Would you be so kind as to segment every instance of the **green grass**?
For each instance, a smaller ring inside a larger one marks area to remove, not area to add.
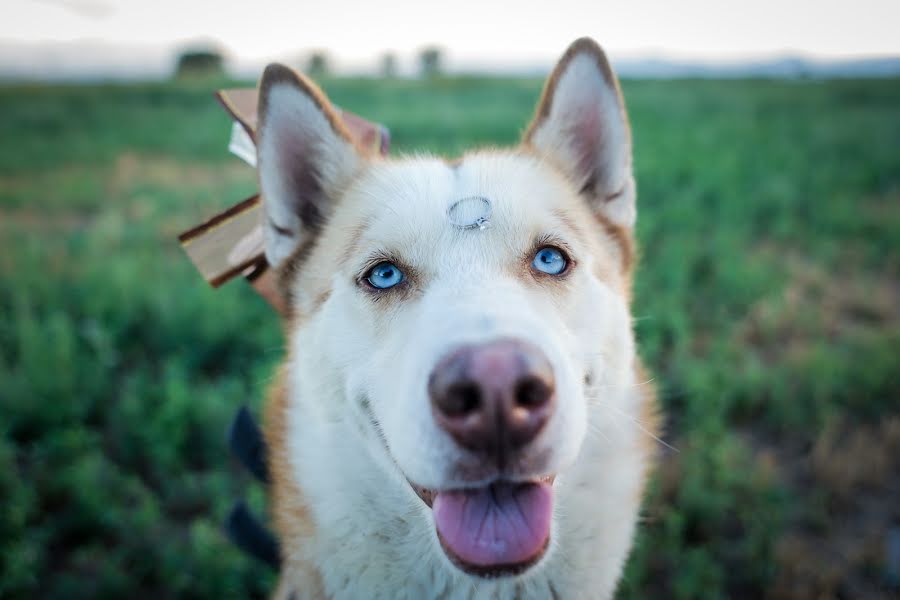
[[[655,377],[668,418],[665,439],[680,452],[666,452],[648,499],[638,544],[621,589],[620,597],[718,598],[772,595],[885,597],[883,533],[898,524],[900,360],[900,80],[823,82],[711,81],[624,82],[635,138],[641,260],[636,282],[634,312],[641,351]],[[0,87],[0,499],[0,597],[259,597],[271,587],[273,576],[227,543],[219,528],[233,498],[245,496],[262,512],[265,493],[231,461],[223,433],[237,405],[248,403],[257,411],[283,347],[278,325],[268,307],[246,286],[236,282],[214,292],[203,284],[176,244],[176,233],[255,190],[253,172],[225,153],[229,121],[203,85]],[[430,81],[334,80],[324,86],[337,104],[390,126],[394,152],[426,149],[453,155],[472,145],[514,143],[531,115],[541,81],[459,78]],[[848,475],[882,469],[866,479]]]

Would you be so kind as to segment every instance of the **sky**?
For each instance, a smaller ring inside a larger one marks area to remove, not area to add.
[[[423,0],[323,0],[318,2],[267,0],[51,0],[1,0],[0,5],[0,43],[87,42],[127,47],[174,48],[206,41],[218,42],[235,60],[258,61],[281,58],[316,49],[326,49],[337,64],[347,66],[374,64],[385,51],[411,57],[422,46],[436,44],[444,48],[448,59],[456,64],[541,65],[552,61],[574,39],[587,34],[598,40],[614,58],[647,55],[689,59],[732,60],[791,52],[834,59],[900,54],[900,0],[756,0],[739,2],[707,0],[656,1],[636,0],[520,0],[516,2],[465,0],[430,2]]]

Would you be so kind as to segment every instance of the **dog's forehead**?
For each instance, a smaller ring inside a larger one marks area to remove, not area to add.
[[[432,158],[415,158],[376,165],[358,183],[353,193],[356,198],[354,211],[362,215],[364,226],[358,229],[361,240],[393,245],[403,248],[422,244],[424,239],[433,245],[445,244],[453,240],[466,239],[469,247],[477,246],[480,238],[489,236],[494,244],[498,237],[511,240],[528,239],[538,228],[551,226],[558,221],[553,217],[565,208],[565,201],[571,193],[563,179],[550,168],[526,155],[496,152],[470,155],[453,162]]]

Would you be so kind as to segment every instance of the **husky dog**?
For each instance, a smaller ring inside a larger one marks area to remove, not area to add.
[[[265,252],[292,310],[285,323],[289,350],[266,407],[264,431],[270,454],[274,520],[282,554],[282,572],[275,598],[607,598],[613,595],[633,539],[643,490],[654,456],[655,402],[636,354],[630,307],[635,199],[630,130],[619,85],[601,48],[591,39],[579,39],[564,54],[547,81],[534,118],[517,148],[473,151],[453,160],[425,155],[383,159],[356,146],[325,95],[305,77],[281,65],[269,65],[260,81],[258,170],[265,210]]]

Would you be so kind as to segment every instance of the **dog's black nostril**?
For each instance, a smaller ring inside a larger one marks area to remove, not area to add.
[[[442,398],[439,403],[441,411],[448,417],[454,417],[467,415],[479,409],[481,402],[481,393],[479,387],[473,383],[460,383],[449,387]]]
[[[520,407],[525,408],[536,408],[541,406],[546,403],[549,398],[551,393],[549,388],[544,381],[536,377],[527,377],[518,383],[515,388],[514,395],[515,404]]]

